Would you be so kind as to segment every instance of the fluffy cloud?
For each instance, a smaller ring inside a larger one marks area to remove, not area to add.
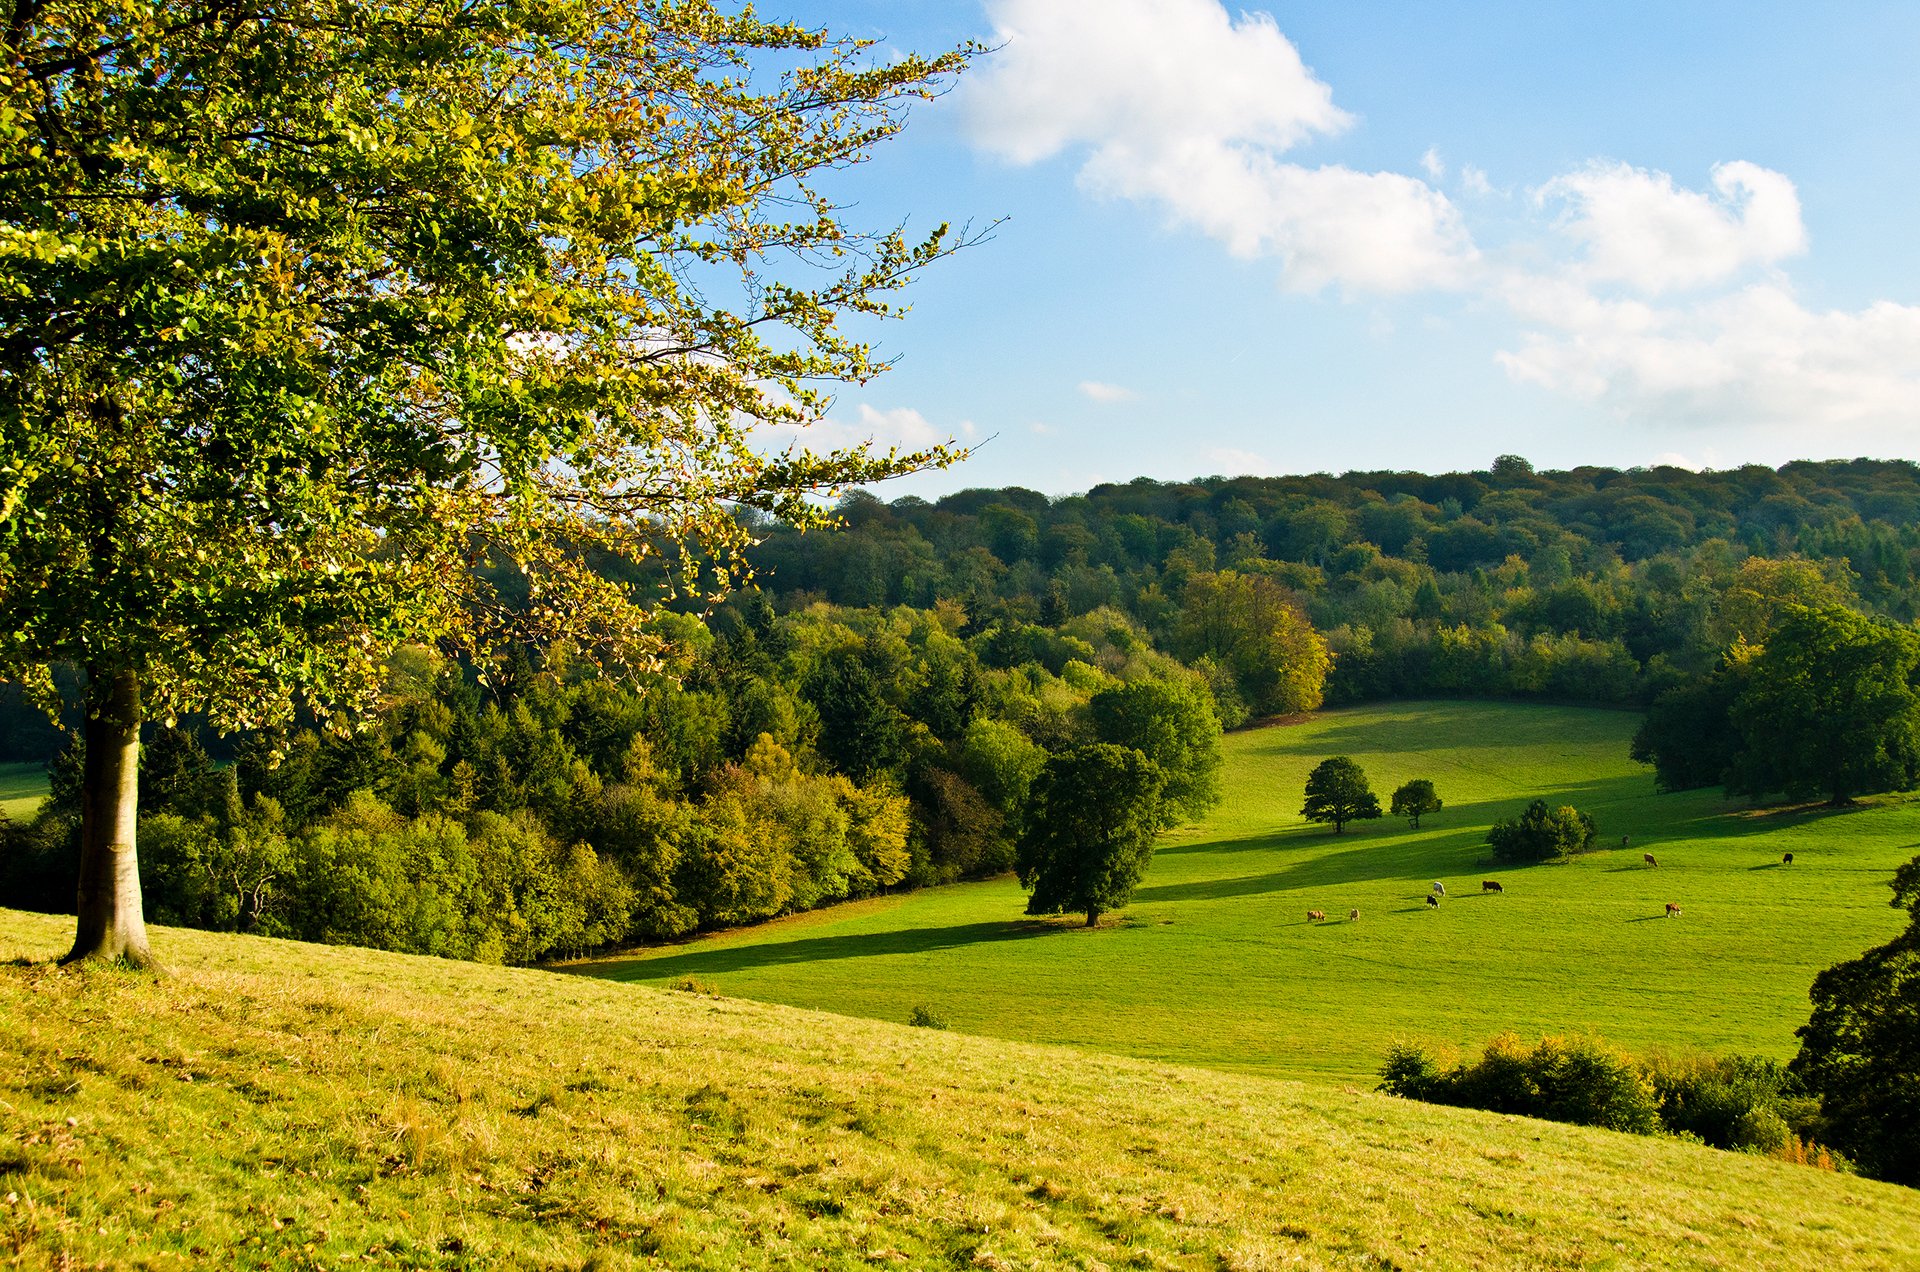
[[[1158,204],[1178,223],[1195,227],[1244,257],[1273,256],[1283,261],[1288,286],[1311,291],[1336,283],[1359,291],[1396,292],[1459,282],[1476,256],[1457,211],[1443,194],[1411,176],[1289,164],[1281,156],[1302,141],[1339,132],[1352,122],[1269,16],[1255,13],[1234,18],[1215,0],[989,0],[1001,53],[963,90],[976,143],[1016,163],[1032,163],[1066,152],[1085,153],[1079,180],[1091,193]]]
[[[1563,205],[1560,229],[1584,249],[1579,273],[1592,282],[1619,282],[1648,294],[1720,282],[1753,265],[1769,265],[1806,251],[1807,241],[1795,185],[1784,175],[1748,162],[1729,162],[1712,169],[1713,194],[1677,188],[1669,175],[1620,164],[1594,163],[1549,182],[1536,193],[1542,203]]]

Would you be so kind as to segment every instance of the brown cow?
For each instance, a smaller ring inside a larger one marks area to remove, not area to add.
[[[1795,855],[1790,851],[1783,854],[1782,861],[1783,864],[1792,864]]]
[[[1359,912],[1357,908],[1349,910],[1349,921],[1356,921],[1359,917]]]
[[[1502,884],[1497,881],[1489,880],[1485,880],[1482,884],[1483,892],[1494,893],[1503,893],[1504,889]]]
[[[1658,865],[1657,861],[1653,855],[1649,853],[1643,853],[1643,861],[1650,866],[1657,867]]]
[[[1680,905],[1669,902],[1665,906],[1666,913],[1666,917],[1678,917],[1682,916],[1682,909]]]
[[[1317,922],[1324,921],[1325,917],[1325,912],[1318,910],[1308,910],[1307,917],[1309,922]]]

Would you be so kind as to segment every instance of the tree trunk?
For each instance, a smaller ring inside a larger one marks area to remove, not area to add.
[[[153,965],[146,933],[135,843],[141,698],[139,680],[131,670],[90,674],[86,723],[76,940],[64,962],[122,960],[140,967]]]
[[[1096,926],[1098,918],[1101,912],[1097,908],[1088,907],[1087,914],[1086,926],[1091,927]]]

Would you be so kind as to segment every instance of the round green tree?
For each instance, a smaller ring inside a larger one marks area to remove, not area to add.
[[[1419,829],[1421,816],[1442,811],[1443,803],[1429,779],[1414,779],[1396,789],[1391,799],[1390,812],[1395,816],[1407,817],[1413,829]]]
[[[1095,925],[1101,915],[1125,905],[1145,873],[1159,826],[1163,779],[1158,767],[1134,749],[1103,743],[1075,748],[1048,759],[1033,784],[1026,823],[1018,847],[1017,869],[1021,883],[1032,892],[1026,910],[1030,915],[1085,912],[1088,927]]]
[[[1348,756],[1335,756],[1322,761],[1312,770],[1307,781],[1302,815],[1311,821],[1334,824],[1337,834],[1342,833],[1346,823],[1353,820],[1376,819],[1382,815],[1378,800],[1371,790],[1364,771]]]

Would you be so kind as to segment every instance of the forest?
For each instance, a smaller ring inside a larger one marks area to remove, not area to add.
[[[1661,754],[1695,756],[1686,703],[1720,703],[1712,727],[1729,730],[1728,651],[1756,650],[1797,607],[1908,622],[1919,609],[1920,468],[1901,461],[1828,462],[1698,473],[1678,469],[1539,471],[1509,455],[1482,472],[1136,481],[1055,500],[1018,488],[886,501],[859,490],[838,502],[841,529],[802,535],[738,514],[759,541],[750,551],[759,584],[704,613],[664,612],[654,622],[672,660],[640,680],[609,680],[559,646],[519,648],[495,670],[417,645],[390,663],[378,712],[350,731],[307,724],[219,737],[194,718],[148,725],[141,794],[141,883],[155,920],[515,963],[730,926],[880,892],[1008,872],[1047,762],[1091,743],[1133,748],[1152,762],[1155,825],[1197,817],[1216,799],[1219,730],[1332,705],[1385,698],[1485,696],[1655,707],[1644,750],[1667,786],[1721,782],[1756,796],[1819,788],[1823,779],[1752,761],[1684,769]],[[71,707],[61,729],[13,693],[0,708],[0,759],[50,761],[53,793],[33,823],[0,827],[0,888],[19,905],[71,907],[82,757]],[[602,561],[608,579],[646,586],[633,568]],[[1910,777],[1912,760],[1852,782]]]

